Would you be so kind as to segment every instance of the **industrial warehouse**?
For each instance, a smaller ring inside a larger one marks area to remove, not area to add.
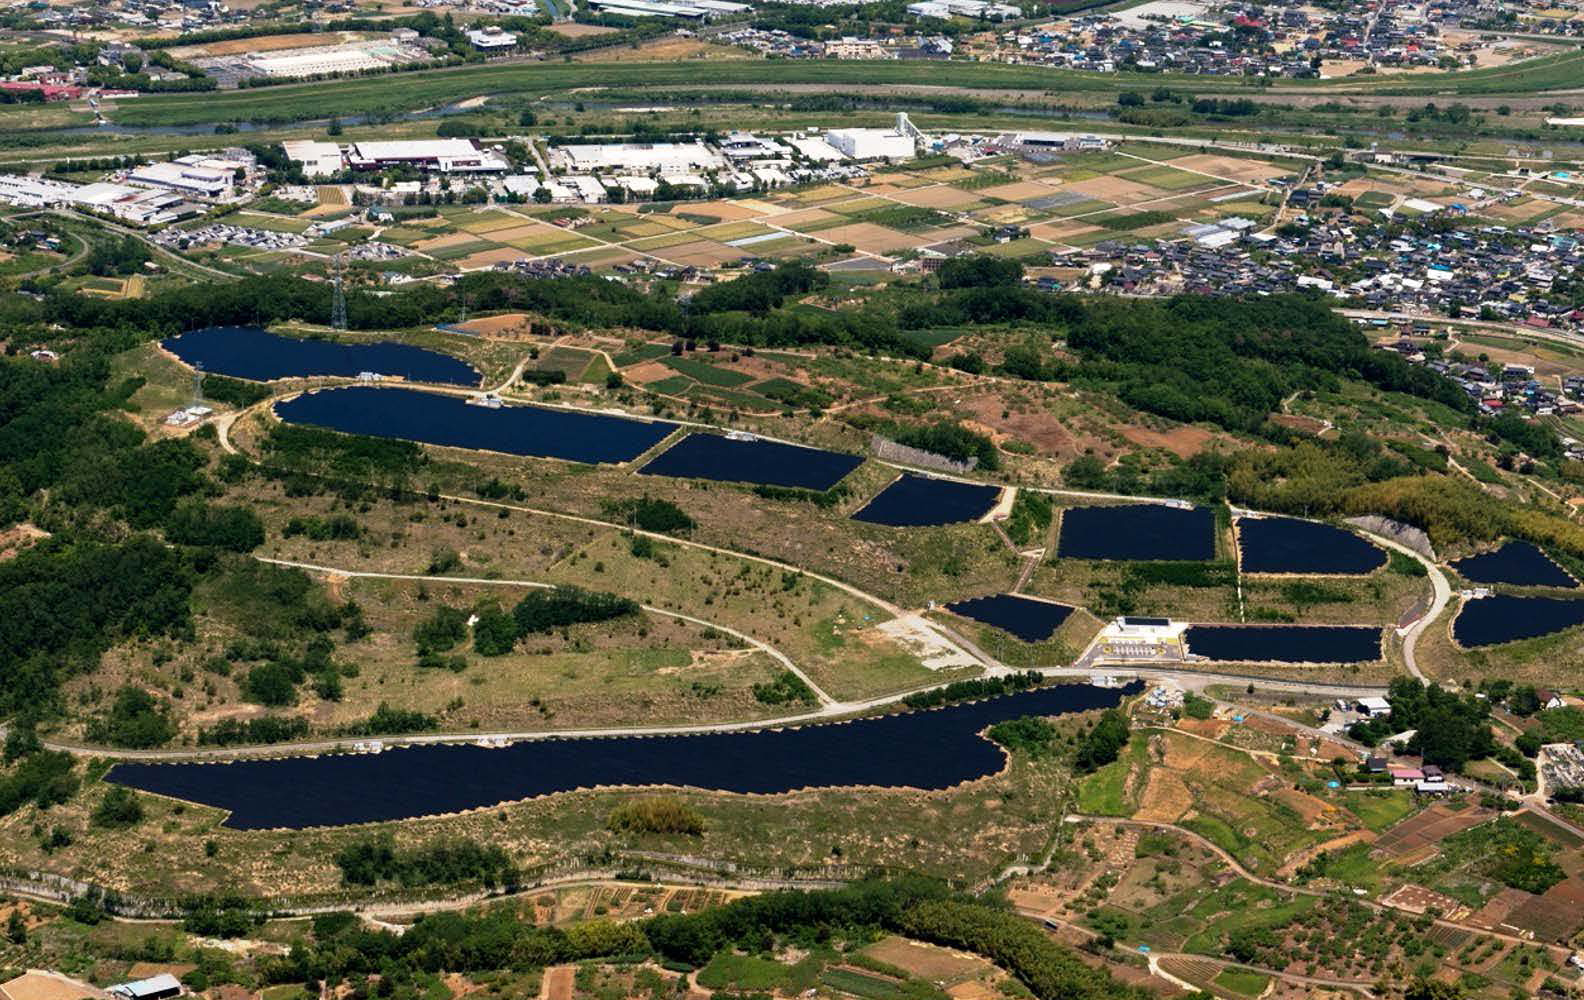
[[[348,165],[357,170],[375,170],[396,166],[407,166],[446,174],[459,173],[504,173],[510,169],[510,162],[494,151],[482,148],[470,139],[434,139],[429,140],[376,141],[355,143],[347,148],[345,156]]]
[[[323,179],[351,170],[368,173],[396,167],[443,175],[493,175],[503,178],[509,191],[530,196],[541,184],[553,188],[553,200],[600,201],[601,186],[615,185],[641,198],[653,193],[661,180],[672,186],[708,186],[712,180],[743,188],[782,186],[807,173],[810,163],[843,177],[849,169],[841,164],[907,160],[938,145],[914,126],[905,114],[899,114],[890,128],[847,128],[767,136],[735,131],[719,141],[566,143],[550,146],[547,154],[548,178],[518,171],[529,164],[513,164],[502,147],[459,138],[357,142],[345,145],[319,140],[287,140],[281,146],[288,159],[299,166],[306,178]]]

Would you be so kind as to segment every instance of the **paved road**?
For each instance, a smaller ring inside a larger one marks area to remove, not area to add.
[[[513,741],[640,736],[663,736],[745,731],[837,720],[897,705],[911,690],[857,701],[830,701],[813,710],[772,718],[731,722],[557,730],[477,731],[413,734],[379,738],[387,747],[466,743],[498,738]],[[62,740],[44,740],[45,747],[84,756],[163,762],[204,761],[319,754],[349,750],[360,738],[310,740],[277,744],[191,749],[126,750]],[[1146,683],[1168,681],[1188,690],[1201,690],[1215,685],[1256,683],[1261,689],[1342,697],[1357,697],[1384,692],[1383,686],[1318,685],[1300,681],[1282,681],[1244,675],[1173,669],[1132,670],[1121,666],[1105,672],[1118,679],[1143,679]],[[1096,670],[1062,667],[1039,670],[1046,678],[1086,682],[1096,675]],[[449,577],[390,576],[399,579],[426,579],[434,581],[526,586],[544,586],[534,583]],[[740,633],[733,633],[745,641],[758,642]],[[649,609],[661,614],[677,614],[663,609]],[[922,691],[945,685],[937,684],[914,690]],[[699,619],[688,620],[721,628]],[[384,577],[386,574],[348,574]],[[0,740],[7,727],[0,726]]]
[[[1369,536],[1378,544],[1412,558],[1426,570],[1432,589],[1432,602],[1424,614],[1405,629],[1399,629],[1398,633],[1403,637],[1403,650],[1405,666],[1411,675],[1422,682],[1431,682],[1420,669],[1416,659],[1416,648],[1420,636],[1441,615],[1452,596],[1450,584],[1444,572],[1431,560],[1405,545],[1387,537],[1360,529],[1361,533]]]

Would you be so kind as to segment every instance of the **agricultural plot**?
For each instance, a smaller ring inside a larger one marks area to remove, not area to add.
[[[1445,804],[1438,804],[1384,831],[1375,843],[1375,852],[1381,856],[1402,862],[1423,859],[1434,855],[1440,842],[1447,837],[1479,825],[1493,818],[1494,813],[1481,808],[1471,807],[1460,808]]]
[[[1218,184],[1216,180],[1200,174],[1158,165],[1123,171],[1116,175],[1138,183],[1169,192],[1179,192],[1197,189]]]

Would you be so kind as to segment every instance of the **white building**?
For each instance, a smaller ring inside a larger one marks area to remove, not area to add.
[[[890,160],[911,159],[916,155],[916,139],[894,129],[858,128],[829,130],[824,138],[830,145],[852,159],[863,160],[886,159]]]
[[[487,52],[498,52],[512,49],[516,47],[518,40],[516,35],[497,26],[492,25],[479,29],[471,29],[466,33],[469,40],[476,50]]]
[[[1389,715],[1391,711],[1391,706],[1385,698],[1373,696],[1359,699],[1356,704],[1356,709],[1361,713],[1373,718]]]
[[[611,179],[611,183],[627,191],[632,197],[641,199],[651,197],[658,191],[658,182],[652,178],[645,176],[620,176]]]
[[[845,36],[838,40],[830,40],[825,43],[825,51],[828,56],[839,59],[855,59],[882,60],[899,58],[896,50],[888,48],[883,42],[874,39]]]
[[[289,140],[282,143],[283,151],[289,160],[300,165],[304,176],[312,178],[322,178],[339,173],[345,166],[340,146],[334,143],[314,140]]]
[[[562,182],[568,187],[572,188],[578,193],[578,200],[585,203],[601,203],[606,201],[608,197],[606,188],[601,182],[592,176],[585,175],[563,177]]]

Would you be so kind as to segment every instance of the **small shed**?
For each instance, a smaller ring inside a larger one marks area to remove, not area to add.
[[[109,993],[124,1000],[165,1000],[183,995],[183,987],[176,977],[168,973],[163,973],[150,978],[114,985],[109,988]]]

